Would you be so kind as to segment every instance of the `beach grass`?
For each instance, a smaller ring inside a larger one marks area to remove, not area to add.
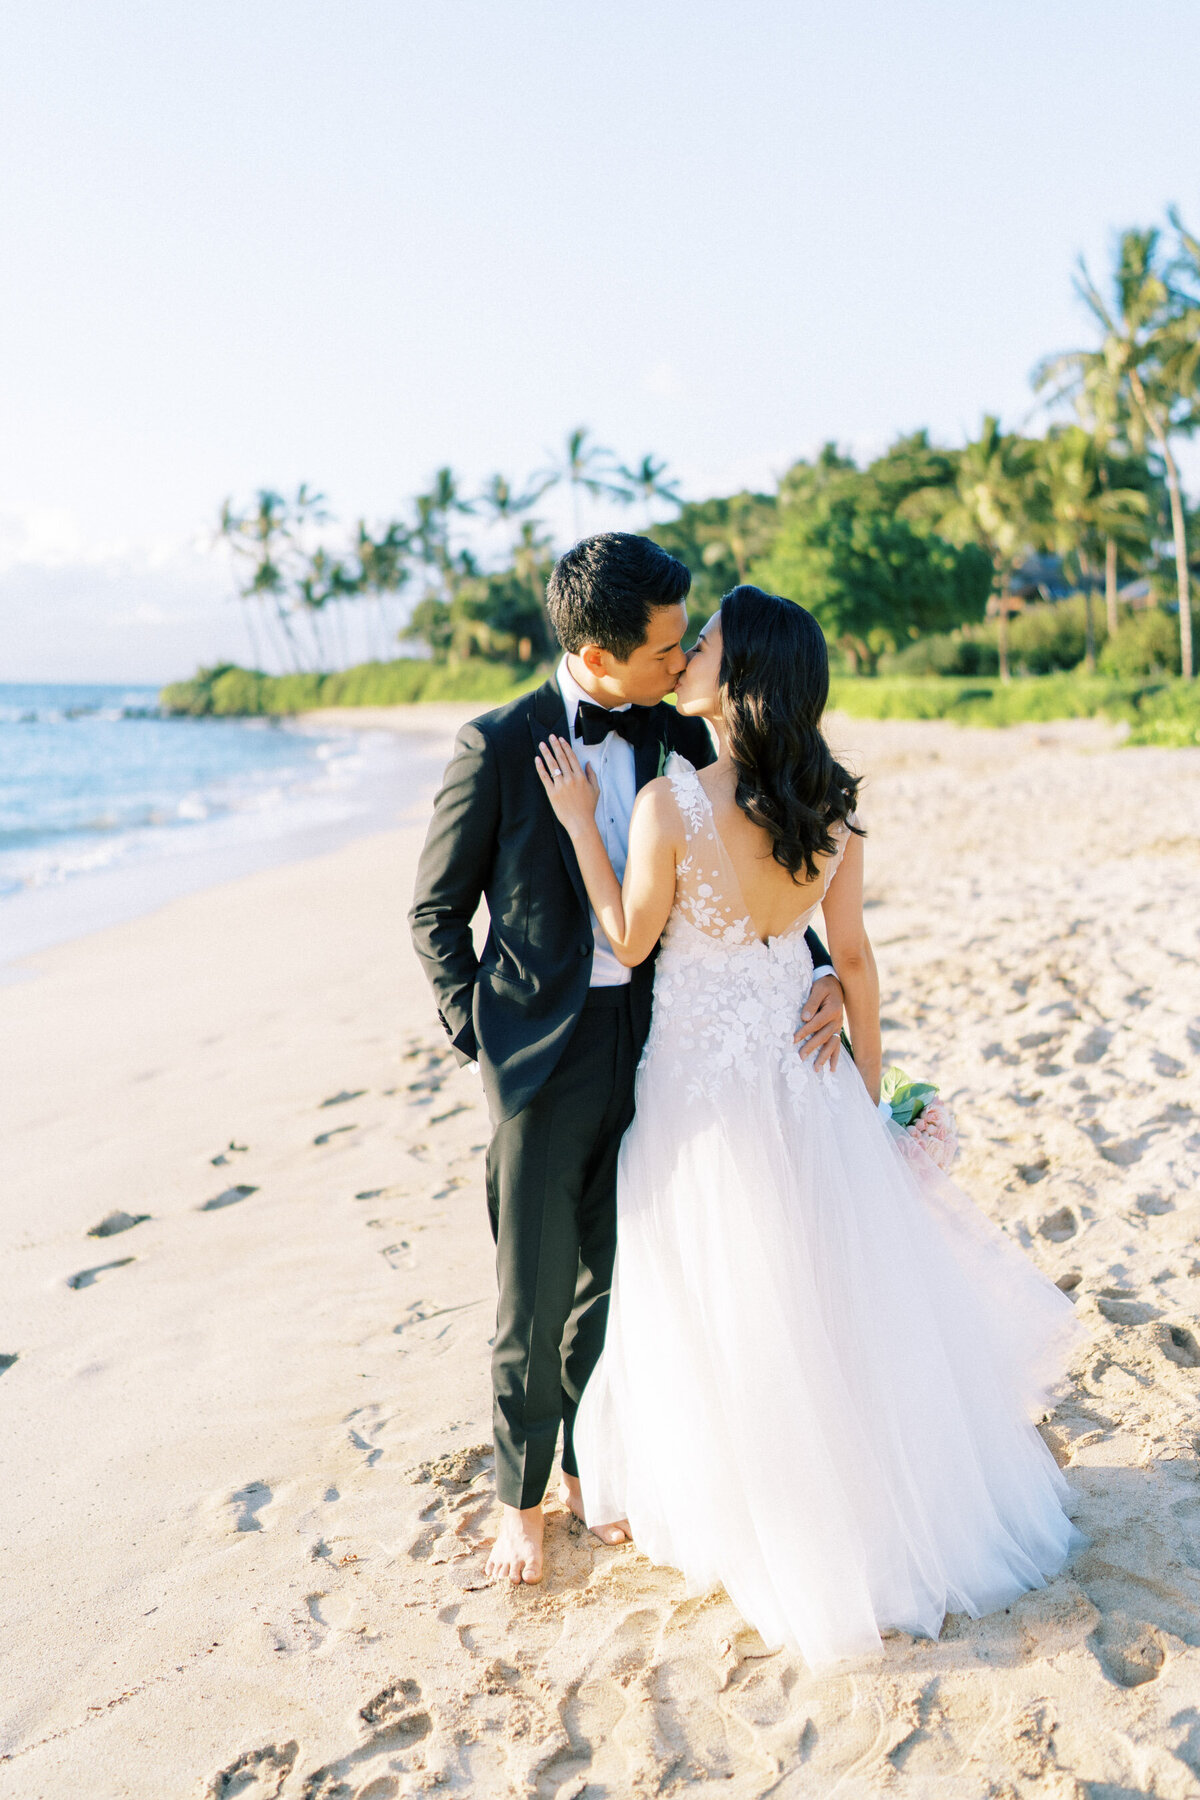
[[[997,679],[959,679],[944,677],[834,677],[829,704],[853,716],[880,719],[941,719],[965,725],[991,727],[1074,718],[1101,717],[1130,726],[1126,742],[1132,745],[1187,746],[1200,744],[1200,687],[1167,677],[1154,680],[1123,681],[1098,675],[1062,673],[1017,678],[1005,684]]]

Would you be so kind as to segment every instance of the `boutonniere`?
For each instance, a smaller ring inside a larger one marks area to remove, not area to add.
[[[659,739],[659,746],[658,761],[656,771],[656,778],[663,775],[668,755],[667,747],[664,739]]]

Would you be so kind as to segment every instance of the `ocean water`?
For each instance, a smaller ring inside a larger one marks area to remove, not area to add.
[[[276,862],[318,852],[361,832],[393,824],[412,806],[421,776],[434,774],[434,761],[422,757],[422,742],[382,732],[334,731],[297,722],[159,717],[156,690],[140,687],[0,684],[0,962],[154,907],[175,894]]]

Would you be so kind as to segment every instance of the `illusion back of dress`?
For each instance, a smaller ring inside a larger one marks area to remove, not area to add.
[[[686,827],[687,847],[685,858],[677,867],[676,904],[687,920],[705,933],[733,946],[751,940],[764,944],[806,929],[819,907],[843,855],[850,832],[840,821],[831,830],[837,848],[810,889],[813,898],[778,933],[761,934],[755,925],[734,862],[717,827],[713,806],[694,767],[678,754],[670,759],[666,772]]]
[[[827,863],[818,895],[783,931],[766,939],[760,938],[749,915],[734,864],[716,828],[712,806],[692,764],[675,754],[665,767],[687,834],[685,854],[677,867],[676,895],[656,965],[653,1022],[643,1061],[654,1052],[690,1095],[709,1094],[733,1073],[755,1081],[766,1061],[792,1081],[800,1081],[800,1063],[793,1040],[812,981],[813,965],[804,934],[839,866],[849,834],[845,824],[833,828],[837,850]]]

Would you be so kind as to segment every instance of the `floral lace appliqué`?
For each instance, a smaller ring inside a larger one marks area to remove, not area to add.
[[[781,1073],[799,1101],[811,1092],[810,1081],[821,1078],[799,1056],[793,1040],[812,981],[813,967],[804,933],[819,901],[781,934],[763,942],[745,912],[735,873],[715,827],[711,806],[692,764],[674,754],[665,768],[687,832],[686,854],[677,867],[676,899],[662,942],[655,973],[653,1021],[644,1057],[664,1058],[687,1098],[713,1098],[732,1079],[755,1079],[767,1073]],[[827,888],[839,862],[845,839],[843,833],[823,886]]]

